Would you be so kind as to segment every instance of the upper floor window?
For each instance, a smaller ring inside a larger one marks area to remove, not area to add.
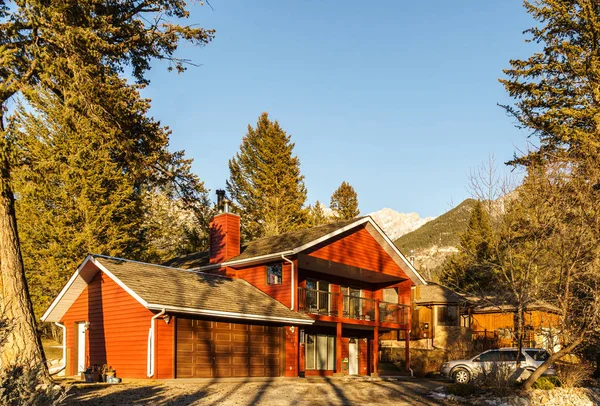
[[[282,264],[278,263],[280,264],[274,264],[268,265],[266,266],[267,274],[267,284],[270,285],[275,285],[282,284]]]

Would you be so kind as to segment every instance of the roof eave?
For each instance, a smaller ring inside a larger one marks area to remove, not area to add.
[[[202,309],[173,306],[157,304],[148,304],[147,308],[151,310],[164,310],[177,313],[193,314],[198,315],[227,318],[231,319],[250,320],[273,322],[286,323],[297,325],[312,325],[315,321],[312,319],[283,317],[239,313],[218,311]]]

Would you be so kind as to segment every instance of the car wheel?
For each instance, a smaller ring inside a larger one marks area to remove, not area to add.
[[[452,372],[452,377],[455,383],[464,384],[468,383],[471,379],[471,375],[469,371],[463,368],[458,368]]]

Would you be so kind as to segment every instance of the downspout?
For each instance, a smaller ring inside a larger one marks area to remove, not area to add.
[[[67,369],[66,368],[66,335],[67,333],[66,326],[58,322],[54,322],[54,324],[62,329],[62,349],[63,353],[62,356],[61,363],[63,366],[63,370]]]
[[[155,361],[154,352],[154,341],[155,321],[157,318],[166,314],[166,310],[164,307],[162,310],[151,318],[151,325],[149,330],[148,339],[147,370],[147,376],[151,378],[154,374]]]
[[[294,262],[286,258],[282,253],[281,257],[284,261],[288,262],[291,266],[291,305],[290,309],[294,311],[295,295],[294,277],[295,275],[295,267]]]

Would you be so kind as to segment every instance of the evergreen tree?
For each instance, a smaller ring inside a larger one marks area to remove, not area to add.
[[[266,112],[259,117],[255,128],[249,126],[238,153],[229,161],[230,177],[227,183],[227,189],[235,204],[235,208],[241,217],[242,231],[243,238],[248,241],[265,236],[270,236],[301,228],[307,224],[307,212],[304,206],[306,198],[306,190],[303,176],[300,171],[300,161],[293,153],[294,143],[291,142],[291,137],[282,129],[277,121],[271,121]]]
[[[493,231],[490,218],[481,201],[477,201],[472,210],[467,229],[460,237],[458,252],[450,257],[444,265],[440,279],[444,284],[466,293],[475,294],[488,294],[497,289],[495,274],[495,267],[497,262]]]
[[[194,201],[198,207],[208,207],[207,197],[202,184],[190,171],[189,162],[179,153],[172,154],[167,151],[167,134],[150,120],[141,125],[138,121],[121,121],[121,131],[128,131],[130,139],[136,134],[140,139],[155,131],[164,142],[155,144],[156,150],[131,155],[125,160],[119,153],[121,136],[97,131],[92,121],[81,115],[72,113],[56,96],[41,91],[34,100],[36,109],[19,107],[13,119],[11,134],[15,141],[15,153],[18,159],[13,170],[13,182],[18,198],[16,207],[20,223],[23,257],[35,312],[38,318],[64,285],[81,259],[88,253],[97,253],[142,260],[165,260],[186,249],[195,250],[200,247],[180,244],[176,250],[161,243],[167,239],[174,243],[193,231],[203,236],[202,226],[193,227],[193,211],[188,209],[187,227],[171,214],[169,207],[177,206],[180,214]],[[132,104],[139,103],[137,92],[132,92]],[[157,193],[162,197],[160,210],[155,202]],[[139,104],[143,117],[149,104]],[[182,226],[174,231],[174,224]]]
[[[308,226],[312,227],[327,224],[331,222],[331,218],[326,214],[324,210],[324,206],[317,200],[314,206],[308,206]]]
[[[41,380],[49,380],[28,290],[18,234],[12,178],[13,139],[7,135],[11,125],[10,101],[19,98],[31,103],[41,89],[51,91],[68,108],[93,122],[98,131],[120,136],[119,150],[115,150],[117,159],[127,160],[139,153],[156,150],[155,145],[164,141],[156,131],[141,139],[119,128],[122,121],[145,123],[138,104],[129,105],[128,95],[140,89],[129,85],[118,76],[126,69],[131,69],[132,76],[140,84],[148,83],[145,74],[154,58],[168,59],[176,70],[183,71],[185,61],[173,56],[181,39],[200,45],[208,43],[212,38],[213,32],[199,27],[181,26],[181,21],[189,16],[185,1],[135,0],[124,2],[107,2],[87,0],[54,2],[34,0],[25,2],[3,2],[0,8],[0,20],[3,25],[0,47],[0,236],[1,312],[12,325],[1,351],[0,361],[4,367],[17,364],[26,368],[36,368],[42,365]],[[131,170],[143,171],[143,168],[132,165]]]
[[[341,220],[351,219],[357,217],[360,212],[358,206],[359,206],[357,194],[353,187],[347,182],[343,181],[339,187],[334,192],[331,197],[330,206],[336,219]]]
[[[595,0],[541,0],[536,2],[524,1],[525,9],[541,25],[525,31],[530,37],[529,42],[542,44],[544,48],[527,59],[510,60],[511,68],[504,71],[508,78],[499,79],[511,97],[515,99],[514,105],[502,106],[519,122],[519,128],[529,129],[540,141],[540,149],[515,159],[515,163],[529,163],[533,160],[550,160],[561,151],[578,160],[590,152],[597,154],[600,141],[600,95],[598,88],[600,81],[600,48],[598,44],[598,33],[600,29],[600,3]]]

